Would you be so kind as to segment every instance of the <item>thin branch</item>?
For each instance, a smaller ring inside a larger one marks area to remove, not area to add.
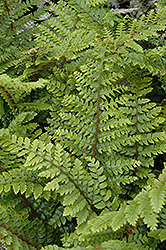
[[[101,64],[99,70],[98,84],[97,97],[97,104],[96,119],[96,128],[94,136],[94,144],[93,148],[94,148],[93,156],[96,160],[97,148],[98,135],[99,129],[99,124],[100,120],[99,122],[100,110],[100,98],[101,82],[101,76],[104,63],[104,58],[106,51],[107,46],[109,41],[107,41],[103,54],[102,58],[101,59]]]

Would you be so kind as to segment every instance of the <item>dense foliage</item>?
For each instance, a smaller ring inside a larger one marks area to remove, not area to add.
[[[1,42],[0,61],[0,215],[0,248],[12,250],[36,249],[49,250],[72,249],[102,250],[106,249],[119,250],[127,249],[148,250],[166,249],[166,174],[165,159],[166,147],[166,120],[165,93],[166,57],[165,34],[166,12],[165,1],[139,13],[131,6],[119,10],[121,1],[91,0],[76,0],[62,1],[45,6],[35,1],[27,1],[3,0],[0,5]],[[38,6],[38,11],[31,13],[32,6]]]

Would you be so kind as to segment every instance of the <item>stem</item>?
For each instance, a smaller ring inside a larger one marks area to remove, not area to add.
[[[98,134],[99,130],[99,126],[100,118],[99,120],[100,112],[100,98],[101,82],[101,76],[104,63],[104,58],[106,51],[107,46],[108,44],[108,40],[104,49],[103,55],[101,59],[101,64],[99,70],[98,84],[97,95],[97,104],[96,119],[96,128],[94,136],[94,147],[93,145],[94,151],[93,156],[96,160],[97,148]]]
[[[93,211],[98,215],[99,215],[99,212],[93,205],[90,201],[89,199],[84,192],[75,181],[69,174],[68,172],[64,171],[61,167],[57,165],[52,161],[47,158],[46,158],[40,154],[39,154],[35,151],[30,150],[30,149],[25,147],[25,149],[29,150],[31,152],[37,153],[35,154],[39,156],[45,161],[51,163],[52,166],[54,166],[60,170],[62,174],[63,172],[64,176],[65,174],[71,183],[72,182],[77,189],[78,189],[80,193],[85,199]]]
[[[73,27],[72,28],[71,32],[73,32],[75,30],[77,22],[78,22],[79,18],[77,15],[77,17]]]
[[[96,248],[98,250],[100,250],[100,248],[99,244],[97,244],[93,247]]]
[[[20,195],[23,201],[26,202],[27,206],[28,204],[28,208],[29,206],[31,210],[34,215],[45,224],[45,223],[40,216],[35,210],[32,205],[25,196],[25,195],[22,194]]]
[[[94,136],[94,152],[93,156],[96,160],[97,148],[98,135],[99,129],[99,123],[100,107],[100,93],[101,85],[101,81],[100,79],[98,89],[97,104],[96,121],[97,119],[96,124],[96,130]]]
[[[2,173],[3,172],[7,172],[6,168],[5,170],[0,164],[0,172]]]
[[[44,157],[42,157],[43,159],[44,160],[51,163],[52,165],[59,169],[62,173],[68,177],[69,181],[73,183],[75,187],[79,190],[80,193],[85,199],[93,211],[98,215],[99,215],[99,212],[98,211],[89,200],[89,199],[84,192],[74,180],[69,174],[70,173],[65,172],[61,167],[56,165],[55,163],[50,160],[49,160]]]

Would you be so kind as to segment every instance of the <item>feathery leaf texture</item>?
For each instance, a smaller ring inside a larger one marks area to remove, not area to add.
[[[3,122],[7,108],[12,114],[6,126],[0,128],[0,243],[8,249],[40,249],[45,250],[76,249],[122,249],[155,250],[157,243],[165,240],[166,219],[165,215],[166,185],[166,167],[157,175],[153,169],[155,156],[166,152],[166,133],[164,128],[165,118],[161,105],[152,102],[148,96],[153,89],[152,84],[155,78],[164,78],[166,71],[163,58],[165,54],[165,45],[146,48],[145,44],[154,39],[160,39],[161,33],[165,30],[166,16],[166,7],[156,12],[152,11],[138,19],[133,19],[130,23],[118,13],[109,12],[102,6],[108,1],[102,0],[80,0],[60,1],[56,4],[51,3],[49,8],[52,18],[43,23],[32,28],[35,33],[31,42],[27,44],[27,37],[32,35],[31,31],[21,32],[22,28],[30,17],[22,15],[37,1],[32,1],[28,4],[13,3],[18,7],[11,12],[4,21],[4,13],[9,12],[10,0],[7,5],[0,5],[0,22],[11,31],[8,41],[4,30],[1,35],[4,49],[0,60],[0,118]],[[13,45],[15,36],[18,32],[18,41]],[[36,99],[31,100],[31,95],[36,95]],[[19,38],[25,40],[25,47]],[[22,56],[17,56],[19,48]],[[10,49],[7,54],[7,45]],[[11,69],[12,64],[15,68]]]

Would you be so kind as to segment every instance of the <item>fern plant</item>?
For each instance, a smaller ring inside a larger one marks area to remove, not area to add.
[[[157,174],[154,170],[154,161],[156,156],[166,152],[165,116],[161,106],[153,102],[147,97],[152,90],[152,82],[155,76],[161,79],[165,76],[165,42],[160,46],[145,48],[141,42],[150,38],[160,39],[160,32],[165,30],[166,16],[166,7],[156,13],[152,10],[147,15],[129,22],[118,13],[114,13],[103,7],[107,1],[91,1],[69,0],[50,5],[53,17],[40,25],[39,30],[35,35],[36,39],[27,52],[15,62],[15,66],[22,66],[24,70],[21,75],[12,77],[6,74],[0,74],[0,93],[4,101],[9,107],[13,115],[13,119],[8,126],[0,128],[0,192],[1,196],[0,239],[2,246],[8,249],[40,249],[44,250],[65,249],[141,249],[155,249],[166,240],[164,222],[166,187],[165,189],[166,172],[165,168]],[[41,110],[48,110],[47,124],[41,129],[39,115]],[[37,90],[44,94],[33,102],[28,99]],[[1,117],[5,111],[2,104],[1,109]],[[35,51],[35,58],[31,58]]]
[[[13,1],[5,0],[0,2],[0,22],[1,26],[0,31],[1,34],[0,39],[1,40],[0,47],[0,74],[7,72],[11,76],[14,78],[19,76],[23,71],[26,67],[22,66],[15,68],[16,62],[21,56],[21,54],[34,46],[34,33],[38,32],[38,25],[37,23],[42,17],[45,13],[47,7],[42,6],[36,11],[32,15],[31,11],[34,6],[39,3],[36,1],[31,1],[23,2],[15,0]],[[18,84],[13,82],[13,84],[9,83],[7,79],[1,78],[1,83],[0,90],[1,94],[0,101],[0,120],[1,118],[0,126],[7,127],[13,118],[13,114],[17,110],[18,112],[18,106],[17,108],[15,97],[12,89],[15,84],[18,88]],[[26,91],[21,86],[19,91],[22,92],[22,99],[23,97],[23,92],[27,93],[28,88]],[[3,101],[7,99],[7,102]],[[24,102],[26,101],[24,97]],[[7,90],[10,89],[11,91]],[[27,101],[29,98],[26,99]]]

